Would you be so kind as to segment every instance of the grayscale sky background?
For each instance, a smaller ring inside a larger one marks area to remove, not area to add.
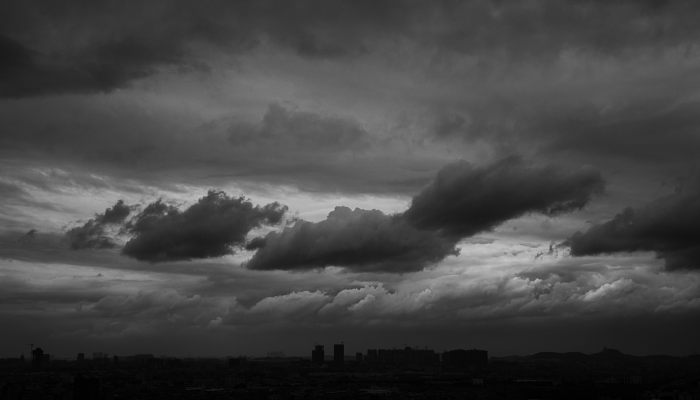
[[[379,347],[484,348],[497,355],[553,351],[596,351],[607,345],[635,354],[700,352],[700,78],[700,3],[693,1],[495,1],[321,1],[6,1],[0,7],[0,356],[18,356],[31,342],[58,356],[73,357],[76,352],[147,353],[177,355],[257,355],[276,350],[307,356],[314,344],[344,341],[349,352]]]

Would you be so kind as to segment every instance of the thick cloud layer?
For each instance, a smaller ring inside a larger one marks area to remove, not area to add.
[[[371,211],[338,207],[323,221],[316,223],[301,221],[281,232],[272,232],[263,239],[257,239],[249,244],[249,249],[258,249],[247,267],[254,269],[306,269],[330,266],[340,266],[359,271],[367,270],[397,272],[416,271],[456,253],[455,245],[461,239],[492,228],[506,221],[530,212],[537,212],[552,215],[582,208],[592,196],[603,189],[603,180],[598,172],[591,170],[566,171],[554,165],[533,166],[517,158],[508,158],[490,166],[477,168],[465,162],[449,165],[442,169],[432,183],[423,191],[413,198],[412,205],[405,213],[390,216],[376,210]]]
[[[399,272],[415,271],[457,252],[455,248],[456,240],[442,237],[431,231],[418,230],[412,226],[400,215],[387,215],[377,210],[350,209],[346,207],[336,207],[325,220],[315,223],[300,221],[280,232],[269,233],[262,242],[257,241],[255,247],[259,248],[248,264],[249,269],[286,269],[290,270],[320,268],[328,266],[341,266],[356,270]]]
[[[28,99],[9,102],[7,107],[0,107],[0,119],[7,128],[0,133],[0,151],[8,158],[24,158],[40,165],[70,165],[72,170],[121,179],[134,179],[146,184],[167,186],[175,181],[205,188],[226,186],[233,180],[244,183],[286,185],[309,191],[356,193],[409,193],[422,186],[444,161],[437,157],[412,155],[397,145],[392,146],[376,131],[370,131],[357,119],[342,112],[314,112],[288,103],[282,104],[265,100],[248,118],[237,115],[227,108],[221,117],[211,120],[190,114],[190,110],[165,110],[158,104],[143,105],[131,98],[121,99],[116,95],[92,99],[73,97],[63,100]],[[24,179],[31,171],[18,171],[17,179]],[[37,112],[35,101],[41,103]]]
[[[441,170],[429,186],[413,198],[410,208],[406,211],[405,216],[413,225],[422,229],[438,230],[447,234],[465,237],[490,229],[507,220],[515,218],[529,212],[536,212],[552,215],[581,208],[589,201],[592,195],[601,192],[604,184],[600,173],[591,169],[583,169],[570,171],[554,165],[531,165],[518,158],[511,157],[489,166],[479,168],[464,162],[449,165]]]
[[[380,30],[383,24],[405,19],[391,14],[388,4],[340,4],[336,2],[307,1],[291,3],[264,1],[213,1],[196,4],[180,1],[134,4],[98,1],[86,6],[80,1],[69,1],[58,7],[50,2],[38,2],[28,5],[17,3],[2,8],[0,51],[2,61],[0,79],[0,97],[22,97],[66,93],[105,92],[126,86],[130,81],[151,75],[160,68],[172,66],[181,69],[208,69],[199,60],[193,49],[199,46],[235,55],[266,45],[272,45],[290,50],[304,57],[315,58],[343,57],[365,52],[365,37]]]
[[[288,3],[211,0],[195,5],[182,1],[148,3],[78,2],[11,2],[0,11],[0,96],[36,98],[6,101],[0,116],[4,127],[0,143],[5,156],[76,165],[96,173],[156,182],[184,181],[217,187],[227,178],[295,186],[303,190],[413,194],[441,164],[457,155],[479,163],[514,152],[566,158],[573,154],[576,163],[596,164],[623,156],[645,165],[655,160],[673,161],[693,159],[700,145],[692,128],[697,124],[698,50],[697,5],[692,2],[501,2],[495,1],[443,2],[381,1],[367,2],[305,1]],[[255,123],[269,103],[296,104],[305,112],[271,107],[261,123]],[[115,93],[42,98],[50,94],[102,92],[129,86]],[[476,138],[479,146],[455,146],[456,136]],[[274,125],[267,118],[293,125],[266,135]],[[431,120],[433,112],[442,116],[434,125]],[[367,147],[365,130],[372,139]]]
[[[700,190],[695,188],[690,190],[683,190],[655,201],[642,208],[637,209],[627,208],[608,221],[594,226],[582,233],[577,233],[567,241],[571,248],[571,255],[579,256],[623,252],[646,251],[654,251],[664,260],[668,270],[683,269],[700,269]]]
[[[275,224],[280,222],[288,208],[277,203],[271,203],[261,207],[254,205],[244,197],[235,198],[218,191],[210,191],[195,204],[183,211],[159,201],[148,205],[126,228],[135,236],[128,241],[123,249],[125,255],[141,260],[154,262],[223,256],[233,252],[233,246],[242,245],[249,231],[264,224]]]
[[[84,225],[70,229],[66,234],[72,249],[101,248],[115,248],[117,245],[109,231],[111,229],[117,229],[119,225],[125,222],[133,208],[125,204],[123,200],[119,200],[113,207],[106,209],[104,213],[95,215],[95,218],[88,220]]]
[[[333,58],[358,56],[372,51],[383,43],[409,42],[447,52],[488,54],[489,58],[501,59],[505,53],[510,58],[524,60],[534,57],[555,58],[568,47],[607,55],[623,48],[691,43],[699,37],[696,21],[700,12],[695,2],[595,2],[591,3],[538,1],[517,3],[481,0],[467,2],[363,1],[297,1],[293,2],[213,0],[195,4],[185,1],[134,3],[92,2],[88,8],[82,1],[61,2],[60,7],[49,1],[27,3],[10,1],[1,11],[0,23],[6,44],[0,45],[4,63],[0,95],[17,97],[66,92],[106,91],[124,86],[131,80],[147,76],[163,65],[197,65],[191,47],[198,44],[236,54],[270,44],[309,58]]]

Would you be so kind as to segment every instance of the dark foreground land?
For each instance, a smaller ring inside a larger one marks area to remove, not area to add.
[[[229,359],[186,359],[160,358],[146,355],[129,357],[69,361],[47,360],[30,362],[18,359],[4,359],[0,365],[0,398],[5,399],[366,399],[685,399],[700,399],[700,356],[679,357],[659,356],[634,357],[611,350],[605,350],[599,353],[587,355],[580,353],[540,353],[525,357],[490,358],[487,365],[444,365],[439,359],[416,364],[357,361],[311,363],[309,359],[293,358]]]

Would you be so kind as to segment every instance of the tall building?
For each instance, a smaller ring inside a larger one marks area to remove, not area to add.
[[[37,369],[41,368],[44,363],[45,357],[45,355],[43,349],[39,347],[32,349],[32,366],[36,369]]]
[[[312,362],[315,364],[323,364],[324,362],[325,357],[324,350],[324,346],[322,345],[315,345],[314,349],[312,351]]]
[[[342,365],[344,362],[344,345],[345,344],[342,343],[338,344],[334,344],[334,364],[338,365]]]

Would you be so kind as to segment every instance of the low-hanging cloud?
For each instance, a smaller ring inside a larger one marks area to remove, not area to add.
[[[537,212],[552,215],[582,208],[594,194],[603,190],[604,183],[600,173],[587,169],[570,171],[553,165],[534,166],[518,158],[509,158],[485,167],[476,167],[464,162],[449,165],[442,169],[427,188],[414,197],[410,208],[403,214],[388,215],[376,210],[366,210],[338,207],[324,220],[316,223],[299,221],[293,226],[250,242],[248,248],[258,250],[248,264],[248,268],[265,270],[272,269],[296,270],[338,266],[357,271],[407,272],[420,270],[457,253],[456,244],[461,239],[492,228],[508,220],[530,212]]]
[[[537,212],[549,215],[553,215],[578,209],[586,205],[593,195],[602,191],[604,187],[604,182],[600,173],[592,169],[568,170],[562,167],[553,165],[532,165],[516,157],[510,157],[485,167],[477,167],[465,162],[461,162],[449,165],[443,168],[429,186],[413,198],[410,208],[406,211],[405,216],[413,225],[422,229],[437,230],[453,235],[465,237],[490,229],[507,220],[515,218],[529,212]]]
[[[150,204],[127,225],[128,232],[134,235],[126,244],[122,250],[125,255],[144,261],[155,262],[214,257],[232,254],[234,246],[243,245],[247,234],[253,229],[265,224],[278,224],[286,212],[287,207],[275,202],[262,206],[254,205],[244,197],[230,197],[225,192],[211,190],[197,202],[183,211],[159,201]]]
[[[274,269],[285,269],[289,270],[321,268],[334,265],[341,266],[358,271],[375,271],[402,272],[417,271],[450,255],[458,253],[455,247],[456,239],[439,236],[434,231],[419,230],[412,226],[400,215],[387,215],[377,210],[352,209],[345,207],[336,207],[325,220],[316,223],[300,221],[280,232],[271,232],[264,239],[254,242],[258,250],[248,264],[248,268],[261,270]]]
[[[638,209],[627,208],[606,222],[595,225],[584,232],[578,232],[565,242],[571,247],[571,255],[578,256],[641,251],[655,251],[658,257],[664,259],[666,268],[670,270],[685,269],[700,269],[700,195],[700,188],[695,188],[683,190],[652,202],[646,206]]]
[[[378,210],[368,210],[337,207],[321,222],[297,221],[294,225],[249,240],[247,236],[255,227],[278,224],[288,209],[277,202],[262,206],[254,205],[244,197],[231,197],[220,191],[210,191],[195,204],[184,210],[159,200],[146,206],[136,215],[127,221],[131,208],[120,202],[84,225],[67,232],[73,248],[116,248],[116,241],[106,233],[109,226],[121,227],[119,232],[131,236],[121,251],[125,255],[142,261],[159,262],[217,257],[233,253],[236,246],[255,252],[246,267],[257,270],[304,270],[336,266],[359,272],[414,272],[436,264],[449,256],[458,254],[457,243],[462,239],[493,228],[506,221],[531,212],[553,215],[582,208],[596,193],[602,191],[604,183],[599,173],[589,169],[570,170],[561,166],[532,164],[512,156],[488,166],[476,167],[463,161],[444,167],[424,190],[417,194],[406,212],[390,215]]]

